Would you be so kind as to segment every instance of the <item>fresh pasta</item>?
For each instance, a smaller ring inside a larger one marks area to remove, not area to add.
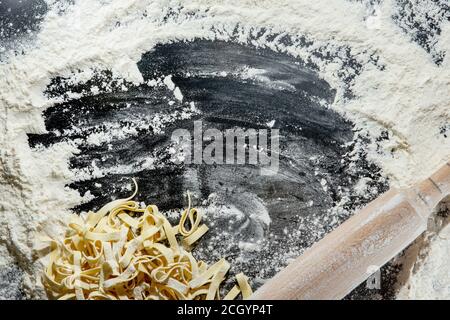
[[[208,231],[208,227],[201,223],[202,215],[197,209],[191,207],[190,195],[188,208],[184,210],[177,226],[173,226],[154,204],[142,208],[137,202],[130,200],[137,194],[137,185],[134,179],[136,190],[129,198],[112,201],[96,212],[89,212],[85,218],[75,215],[69,223],[67,232],[62,242],[46,236],[45,240],[50,249],[42,279],[43,284],[51,297],[63,300],[72,299],[82,300],[86,299],[107,300],[125,299],[148,300],[201,300],[220,299],[220,288],[230,268],[230,264],[223,258],[209,267],[204,261],[197,261],[191,252],[191,247]],[[227,300],[235,299],[241,292],[243,299],[248,298],[252,293],[246,277],[239,273],[236,277],[237,283],[223,298]]]

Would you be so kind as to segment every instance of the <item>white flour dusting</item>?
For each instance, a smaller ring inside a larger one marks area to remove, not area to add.
[[[45,149],[30,150],[26,133],[45,133],[42,111],[57,102],[42,94],[54,76],[72,77],[74,82],[88,80],[94,70],[110,69],[115,76],[137,84],[144,80],[136,65],[142,55],[159,43],[183,39],[201,38],[231,40],[246,43],[250,35],[265,27],[267,33],[250,44],[264,46],[293,55],[317,65],[319,74],[338,92],[333,107],[356,123],[358,128],[375,136],[386,131],[390,138],[369,146],[368,158],[380,166],[393,185],[404,186],[428,176],[450,157],[450,142],[442,132],[449,129],[450,57],[441,54],[450,51],[450,22],[441,20],[442,33],[433,36],[432,56],[409,37],[407,24],[396,25],[392,17],[398,13],[397,1],[380,1],[372,13],[363,2],[315,0],[237,1],[190,1],[182,5],[176,1],[145,1],[141,0],[115,1],[78,0],[72,5],[55,7],[49,0],[50,11],[46,15],[36,38],[22,55],[8,55],[0,67],[0,268],[14,263],[25,271],[22,288],[27,297],[45,297],[38,280],[41,267],[32,249],[36,242],[36,232],[58,234],[71,208],[91,198],[88,192],[83,198],[75,191],[64,186],[82,173],[69,170],[68,159],[79,151],[75,144],[61,143]],[[443,273],[446,269],[430,267],[438,261],[445,266],[449,265],[448,240],[436,240],[430,249],[429,264],[425,263],[423,271],[415,273],[405,294],[410,297],[450,297],[449,291],[426,280]],[[303,35],[313,44],[308,47],[287,45],[281,42],[282,34]],[[342,48],[345,44],[362,67],[357,70],[346,65]],[[175,95],[169,99],[183,101],[183,94],[167,76],[162,81]],[[248,251],[259,250],[255,243],[240,243],[240,249]],[[93,134],[88,137],[91,144],[100,143],[109,138]],[[246,75],[264,81],[264,72],[254,70]],[[311,54],[318,49],[334,58],[327,60]],[[175,117],[187,117],[196,110],[193,106]],[[346,99],[345,95],[348,84],[354,95],[355,99]],[[122,131],[117,128],[116,134],[135,134],[134,128]],[[434,4],[428,2],[421,8],[435,11]],[[156,126],[172,119],[153,119]],[[358,187],[363,194],[367,184],[362,180]],[[7,293],[0,290],[0,297],[8,297]],[[113,168],[122,172],[133,168]],[[435,56],[441,57],[439,65],[435,63]],[[269,39],[270,34],[280,34],[274,39]],[[161,80],[155,80],[153,85],[159,85]],[[343,78],[350,79],[345,85]]]
[[[450,227],[446,227],[439,235],[432,239],[425,249],[426,253],[425,257],[414,264],[412,270],[408,270],[410,274],[408,281],[399,291],[398,298],[403,299],[441,299],[448,300],[450,293],[450,279],[448,267],[449,257],[448,259],[450,242]]]
[[[450,295],[450,274],[448,269],[450,241],[450,227],[448,214],[450,207],[449,197],[436,209],[438,211],[429,227],[427,232],[414,242],[404,253],[399,259],[403,266],[403,268],[399,275],[399,280],[397,285],[399,288],[397,297],[400,299],[441,299],[448,300]]]

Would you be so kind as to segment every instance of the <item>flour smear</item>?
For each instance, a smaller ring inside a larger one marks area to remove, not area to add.
[[[332,107],[356,124],[356,128],[372,137],[386,136],[365,146],[369,160],[381,167],[392,186],[406,186],[429,175],[450,158],[450,56],[450,24],[445,1],[329,1],[325,0],[229,1],[147,1],[143,0],[111,1],[78,0],[71,3],[48,1],[48,9],[35,35],[22,44],[23,52],[14,54],[0,44],[3,52],[0,73],[0,275],[14,273],[9,266],[14,265],[23,271],[23,279],[16,280],[24,295],[30,298],[44,298],[45,294],[38,280],[42,267],[34,250],[38,232],[59,235],[71,208],[90,199],[89,192],[83,196],[65,186],[75,179],[75,172],[69,170],[68,159],[79,151],[75,143],[60,143],[45,149],[30,149],[26,134],[46,132],[42,111],[60,101],[47,97],[44,93],[52,78],[62,76],[74,83],[88,80],[95,70],[110,70],[114,77],[138,84],[144,80],[136,65],[142,54],[149,51],[157,44],[183,40],[204,39],[232,41],[284,52],[314,65],[320,76],[336,90],[336,97]],[[450,298],[449,282],[436,289],[431,278],[440,276],[450,263],[448,240],[436,240],[428,256],[431,262],[423,264],[427,271],[413,271],[409,286],[402,289],[403,296],[422,298],[425,291],[427,298]],[[430,29],[427,37],[418,37],[416,27],[408,18],[411,14],[425,30],[430,16],[441,32]],[[183,100],[182,92],[175,89],[174,100]],[[250,251],[252,245],[243,243],[240,247]],[[0,296],[9,298],[7,290],[0,290]],[[169,86],[173,84],[168,77],[164,82]],[[358,188],[365,188],[364,180]]]

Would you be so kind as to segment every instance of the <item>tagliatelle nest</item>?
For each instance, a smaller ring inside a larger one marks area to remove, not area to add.
[[[63,241],[45,238],[51,249],[42,282],[51,296],[60,299],[137,299],[141,300],[174,299],[198,300],[220,299],[219,288],[231,265],[223,259],[210,266],[202,261],[197,261],[190,252],[190,246],[208,231],[208,226],[201,224],[202,214],[189,206],[183,213],[178,225],[172,226],[153,204],[142,209],[137,202],[131,200],[136,194],[138,185],[132,197],[112,201],[96,212],[89,212],[84,220],[76,214],[68,225],[69,229]],[[224,300],[235,299],[241,292],[244,299],[250,296],[252,292],[245,276],[241,273],[236,276],[237,284],[225,295]],[[176,238],[181,237],[181,245]]]

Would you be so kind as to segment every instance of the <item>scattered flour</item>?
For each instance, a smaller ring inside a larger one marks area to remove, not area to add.
[[[76,145],[67,143],[56,144],[49,148],[30,150],[26,133],[45,133],[42,111],[59,101],[46,97],[43,93],[54,76],[74,77],[73,82],[89,80],[95,70],[111,69],[114,76],[136,84],[142,83],[143,79],[136,65],[142,55],[159,43],[198,38],[231,40],[286,52],[318,66],[318,72],[337,92],[333,107],[354,121],[358,127],[376,137],[385,131],[390,138],[369,146],[368,158],[380,166],[393,185],[405,186],[429,175],[450,157],[450,142],[440,131],[449,124],[450,59],[444,55],[439,63],[409,37],[391,18],[398,11],[397,0],[378,1],[376,9],[368,16],[366,3],[340,0],[215,1],[197,0],[183,3],[169,0],[153,1],[134,0],[122,1],[76,0],[73,4],[57,5],[48,0],[50,11],[46,14],[34,41],[19,55],[7,55],[0,68],[0,269],[13,264],[23,270],[22,291],[30,298],[46,297],[38,281],[41,268],[33,250],[38,232],[58,234],[71,208],[90,199],[89,192],[82,198],[76,191],[64,186],[81,173],[68,170],[68,159],[79,151]],[[411,278],[410,284],[402,293],[409,297],[450,297],[447,278],[439,278],[449,266],[448,240],[436,240],[430,248],[429,262]],[[442,33],[433,37],[434,53],[450,52],[450,22],[442,20]],[[311,44],[306,46],[283,43],[283,35],[303,35]],[[163,81],[179,101],[183,101],[183,95],[168,75]],[[360,67],[355,69],[347,65],[346,54],[350,54]],[[107,138],[93,134],[87,138],[94,144]],[[255,246],[242,243],[242,250],[257,250]],[[435,269],[434,265],[437,260],[445,260],[444,267]],[[263,73],[259,71],[249,75],[263,81]],[[431,275],[444,282],[430,284]],[[349,86],[354,99],[345,97]],[[117,134],[132,134],[134,129],[129,132],[118,130]],[[0,296],[7,298],[7,293],[0,290]],[[148,85],[159,85],[155,79]],[[115,168],[120,172],[131,168]],[[330,55],[331,60],[321,59]]]
[[[450,295],[450,279],[449,264],[450,232],[450,226],[445,227],[438,236],[431,240],[426,249],[427,252],[425,257],[419,261],[415,263],[407,282],[400,290],[398,296],[399,299],[441,299],[448,300]]]

